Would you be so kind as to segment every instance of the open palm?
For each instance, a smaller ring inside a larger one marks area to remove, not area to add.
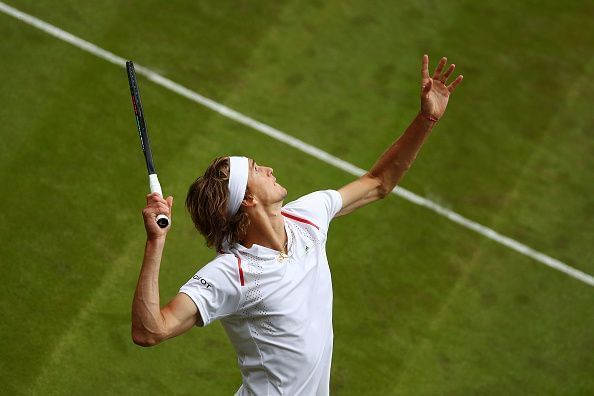
[[[449,85],[446,85],[447,80],[455,69],[455,65],[452,63],[445,73],[441,74],[443,70],[448,58],[442,57],[432,77],[429,76],[428,69],[429,60],[427,55],[423,55],[422,74],[421,105],[421,113],[426,116],[437,120],[441,118],[447,106],[450,95],[462,80],[464,76],[460,75]]]

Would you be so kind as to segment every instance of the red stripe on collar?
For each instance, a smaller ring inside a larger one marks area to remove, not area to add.
[[[290,214],[286,212],[281,212],[282,215],[293,220],[307,224],[312,226],[319,230],[319,228],[317,225],[310,221],[306,219]]]

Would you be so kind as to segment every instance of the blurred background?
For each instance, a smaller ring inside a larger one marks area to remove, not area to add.
[[[182,85],[367,170],[388,145],[402,133],[419,110],[421,55],[429,53],[431,74],[440,56],[447,56],[465,78],[401,186],[586,273],[594,275],[594,138],[594,56],[593,1],[362,1],[80,1],[10,0],[8,4],[122,57],[134,61]],[[146,350],[133,344],[130,335],[130,306],[143,254],[145,235],[141,214],[148,189],[146,171],[131,107],[125,70],[1,12],[0,17],[0,184],[2,191],[0,322],[0,381],[3,394],[118,394],[137,395],[190,394],[231,395],[241,383],[234,352],[218,322]],[[332,223],[327,249],[333,275],[335,340],[331,387],[333,395],[409,395],[594,394],[594,288],[465,228],[425,208],[393,196]],[[175,196],[173,222],[161,268],[160,287],[163,304],[174,296],[180,286],[213,257],[182,207],[188,186],[217,155],[246,155],[274,168],[278,181],[289,189],[287,202],[314,190],[341,187],[354,176],[229,119],[139,76],[140,88],[155,160],[164,192]]]

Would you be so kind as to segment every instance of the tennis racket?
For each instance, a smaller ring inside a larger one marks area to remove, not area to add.
[[[144,155],[148,172],[149,182],[149,186],[151,193],[157,192],[159,195],[163,196],[161,187],[157,175],[151,151],[149,138],[145,122],[138,86],[134,66],[132,61],[127,61],[126,66],[130,89],[134,113],[135,115],[137,128],[139,133],[141,145]],[[160,213],[155,220],[160,228],[166,228],[170,223],[169,217]]]

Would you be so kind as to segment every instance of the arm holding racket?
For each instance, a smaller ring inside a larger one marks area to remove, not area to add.
[[[159,282],[159,275],[161,260],[169,227],[161,229],[154,221],[159,214],[170,216],[173,202],[173,197],[162,198],[157,192],[147,195],[147,205],[143,211],[144,222],[147,233],[147,238],[144,257],[132,305],[132,318],[131,335],[135,344],[145,347],[154,346],[169,338],[182,334],[191,329],[195,324],[202,325],[202,320],[195,304],[186,294],[180,293],[161,309],[160,305]]]
[[[142,346],[153,346],[168,338],[181,334],[197,323],[202,324],[200,316],[194,303],[187,295],[180,293],[164,307],[160,308],[159,283],[159,272],[166,236],[169,230],[171,211],[174,198],[170,196],[164,199],[153,160],[133,63],[129,60],[126,64],[132,102],[141,144],[145,158],[149,179],[149,186],[151,194],[147,195],[147,205],[143,211],[144,224],[147,232],[147,239],[143,261],[132,305],[132,338],[135,343]]]

